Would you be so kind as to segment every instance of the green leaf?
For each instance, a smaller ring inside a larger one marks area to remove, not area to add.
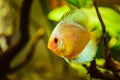
[[[88,72],[82,65],[78,64],[70,63],[70,66],[77,70],[78,72],[79,70],[80,80],[90,80],[90,74]]]
[[[93,1],[91,0],[66,0],[70,6],[71,6],[71,5],[76,7],[79,8],[83,7],[87,7],[91,6]]]
[[[120,19],[120,16],[117,12],[112,9],[104,7],[99,7],[99,10],[101,15],[106,27],[106,29],[108,33],[111,37],[115,37],[119,36],[120,32],[120,21],[119,23]],[[89,16],[89,20],[92,27],[96,26],[94,27],[99,28],[101,27],[101,25],[97,16],[96,12],[94,8],[89,8],[85,10],[86,12],[86,14],[87,12]]]
[[[55,21],[59,21],[64,14],[70,10],[70,8],[66,5],[61,7],[60,7],[53,10],[48,14],[48,19]]]
[[[101,15],[106,27],[106,30],[108,34],[111,38],[110,43],[109,41],[109,46],[110,48],[116,45],[117,45],[120,40],[119,36],[120,34],[120,14],[113,10],[113,9],[105,7],[99,7],[99,10]],[[102,31],[101,25],[96,13],[95,8],[94,10],[94,6],[93,8],[89,8],[85,9],[86,13],[88,13],[89,17],[89,23],[90,23],[89,27],[91,28],[95,28],[99,30],[100,29]],[[97,34],[96,32],[97,37],[99,34],[100,33]]]

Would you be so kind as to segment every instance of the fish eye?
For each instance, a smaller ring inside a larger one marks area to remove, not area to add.
[[[54,38],[54,42],[57,43],[58,41],[58,39],[56,38]]]

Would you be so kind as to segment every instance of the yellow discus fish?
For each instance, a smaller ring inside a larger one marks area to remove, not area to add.
[[[96,54],[97,50],[97,43],[93,37],[93,33],[91,31],[87,30],[87,29],[84,24],[79,18],[83,18],[79,16],[79,13],[83,12],[80,10],[76,10],[71,12],[70,12],[66,14],[63,18],[57,25],[53,31],[50,38],[48,42],[48,48],[52,51],[57,55],[60,57],[64,58],[67,62],[72,62],[79,63],[83,64],[82,63],[88,62],[93,60]]]

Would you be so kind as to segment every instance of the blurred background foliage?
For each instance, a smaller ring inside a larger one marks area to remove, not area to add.
[[[72,65],[67,64],[64,60],[60,58],[47,49],[47,43],[51,33],[54,28],[64,13],[72,9],[77,8],[87,8],[92,6],[92,0],[34,0],[32,4],[32,6],[30,16],[30,22],[29,31],[30,39],[26,46],[23,49],[15,58],[11,64],[11,67],[14,67],[24,61],[30,49],[31,49],[32,41],[34,38],[35,33],[39,30],[42,32],[43,37],[41,37],[36,46],[35,51],[32,58],[26,66],[12,74],[8,74],[8,78],[11,80],[88,80],[90,79],[90,75],[88,74],[87,73],[86,69],[79,65],[70,64]],[[98,0],[98,3],[99,7],[107,7],[105,8],[100,8],[100,11],[103,12],[103,19],[108,27],[107,28],[108,35],[109,39],[109,44],[108,44],[111,50],[112,54],[112,55],[115,59],[120,61],[120,1],[118,0]],[[11,26],[15,26],[10,28],[11,32],[11,33],[5,32],[7,33],[0,33],[1,34],[5,36],[7,36],[7,38],[2,40],[3,39],[0,39],[0,47],[3,41],[5,43],[5,39],[10,39],[10,44],[14,44],[14,41],[16,41],[20,35],[18,28],[19,25],[21,4],[22,4],[23,0],[4,0],[0,0],[1,1],[0,4],[4,1],[4,3],[8,2],[10,3],[9,6],[11,7],[12,11],[12,13],[8,12],[6,13],[12,14],[12,19],[10,16],[10,20],[13,19],[14,19],[15,23],[16,24]],[[104,61],[102,53],[103,51],[102,52],[103,47],[100,47],[99,52],[97,55],[97,63],[99,64],[103,64]],[[93,9],[92,9],[90,14],[89,14],[94,23],[92,24],[95,26],[100,26],[97,20],[94,15],[95,15],[95,13]],[[4,44],[6,45],[3,48],[7,46],[8,48],[9,46],[9,44]],[[109,20],[108,18],[105,18],[109,16]],[[90,10],[85,10],[87,11],[91,10],[89,9]],[[1,27],[0,27],[1,29],[3,28]],[[1,16],[1,12],[0,14]],[[1,38],[2,38],[1,36],[0,37]]]

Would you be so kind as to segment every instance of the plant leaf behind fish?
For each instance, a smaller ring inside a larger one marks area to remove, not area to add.
[[[65,0],[67,1],[69,6],[71,7],[74,6],[78,8],[87,7],[91,6],[93,2],[93,0]]]
[[[55,21],[59,21],[64,14],[69,11],[70,11],[70,9],[66,4],[65,6],[59,7],[53,10],[48,14],[48,18],[51,20]]]

